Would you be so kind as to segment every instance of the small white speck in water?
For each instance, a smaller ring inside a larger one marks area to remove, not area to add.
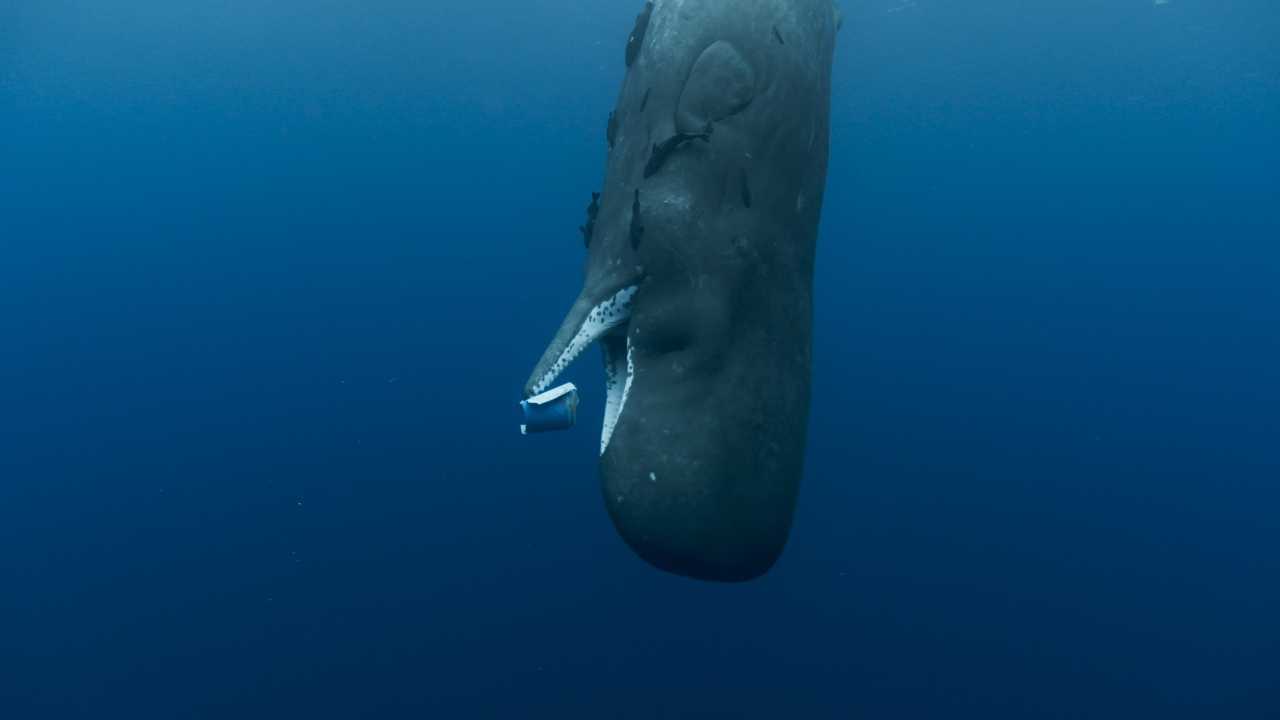
[[[657,481],[657,477],[655,473],[650,471],[649,475],[649,479],[652,483]]]

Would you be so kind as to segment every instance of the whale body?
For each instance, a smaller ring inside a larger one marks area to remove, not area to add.
[[[526,398],[548,390],[569,364],[593,343],[603,348],[607,398],[600,447],[601,485],[605,504],[619,534],[638,555],[663,570],[706,580],[743,581],[762,575],[774,565],[786,544],[802,474],[810,391],[812,292],[815,246],[827,170],[831,69],[839,15],[831,0],[656,0],[644,4],[625,46],[626,78],[608,121],[608,151],[603,188],[592,200],[585,235],[587,255],[583,288],[524,386]]]

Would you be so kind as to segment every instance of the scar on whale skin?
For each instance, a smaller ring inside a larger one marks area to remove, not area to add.
[[[669,157],[686,144],[694,140],[700,140],[704,142],[710,142],[713,131],[713,127],[709,122],[702,133],[677,133],[658,144],[653,145],[649,159],[644,170],[644,178],[648,178],[657,173]]]
[[[605,380],[599,464],[603,503],[620,537],[640,558],[665,571],[709,581],[745,581],[769,571],[786,546],[801,478],[809,407],[813,266],[827,165],[832,60],[838,15],[831,0],[659,0],[645,4],[626,42],[627,73],[605,134],[610,144],[581,289],[524,385],[526,397],[546,389],[593,343],[601,347]]]

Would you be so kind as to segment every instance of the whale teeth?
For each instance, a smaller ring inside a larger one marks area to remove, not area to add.
[[[604,455],[615,427],[629,396],[634,375],[633,351],[629,334],[623,337],[612,336],[602,341],[604,350],[606,382],[606,403],[601,436],[600,454]],[[623,352],[625,346],[625,372],[621,366]]]
[[[631,312],[631,301],[639,286],[628,286],[594,307],[589,313],[573,338],[564,349],[553,364],[532,389],[533,394],[538,394],[548,389],[560,374],[590,345],[629,320]]]
[[[603,339],[601,343],[603,351],[605,378],[606,401],[601,435],[600,454],[604,454],[620,411],[624,382],[624,377],[620,364],[623,355],[622,340],[616,334]]]

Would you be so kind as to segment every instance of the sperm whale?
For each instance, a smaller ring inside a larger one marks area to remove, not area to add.
[[[526,397],[546,391],[592,343],[603,347],[606,395],[600,446],[601,485],[606,507],[620,536],[641,558],[666,571],[707,580],[743,582],[773,567],[788,539],[802,472],[809,403],[813,271],[817,232],[826,183],[832,62],[839,15],[831,0],[654,0],[645,3],[627,40],[623,86],[609,120],[604,184],[590,211],[584,286],[524,386]]]

